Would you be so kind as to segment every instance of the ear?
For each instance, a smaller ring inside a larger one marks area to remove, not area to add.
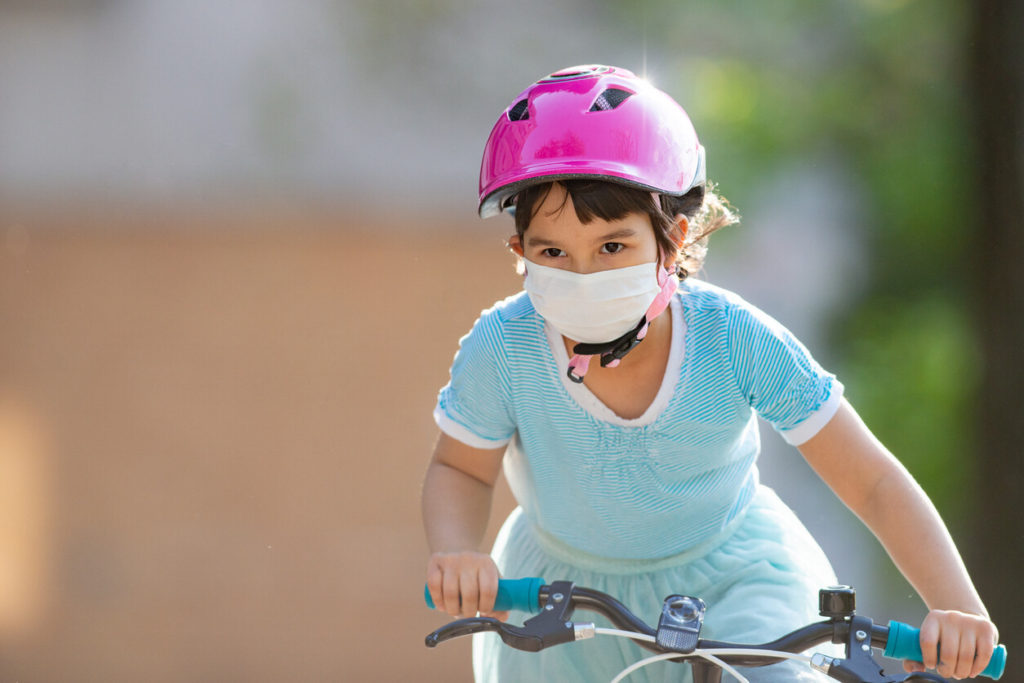
[[[678,229],[678,235],[679,241],[677,245],[677,248],[681,249],[686,240],[687,235],[688,233],[689,225],[687,217],[683,214],[676,214],[675,219]]]
[[[668,270],[673,270],[676,262],[676,258],[686,242],[689,227],[688,220],[684,214],[676,214],[675,219],[677,229],[672,236],[672,240],[675,246],[675,253],[665,255],[664,261],[664,265]]]
[[[524,258],[524,252],[521,238],[519,234],[514,234],[508,238],[507,243],[509,247],[515,254],[521,258]]]

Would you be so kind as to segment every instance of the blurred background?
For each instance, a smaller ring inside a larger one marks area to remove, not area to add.
[[[1024,475],[1022,419],[1024,122],[1024,65],[1014,32],[1024,24],[1020,2],[948,0],[781,0],[777,2],[399,0],[255,0],[0,0],[0,681],[470,681],[467,642],[427,651],[421,637],[445,620],[421,605],[426,551],[419,520],[419,485],[436,433],[430,414],[458,341],[482,309],[520,287],[503,240],[514,230],[506,218],[481,223],[474,214],[480,151],[494,120],[523,87],[561,66],[609,62],[645,75],[687,107],[707,150],[710,176],[745,220],[715,237],[703,278],[733,289],[789,326],[846,384],[849,399],[937,501],[1010,648],[1022,630],[1009,619],[1024,607],[1015,581],[1024,553],[1024,518],[1015,504]],[[861,611],[879,620],[918,621],[925,608],[873,539],[779,438],[766,430],[762,475],[793,507],[829,553],[843,582],[857,586]],[[504,485],[498,493],[491,533],[513,504]]]

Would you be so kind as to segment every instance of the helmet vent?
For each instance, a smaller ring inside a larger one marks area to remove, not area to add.
[[[508,112],[508,118],[512,121],[519,121],[529,119],[528,103],[528,99],[522,99],[513,105]]]
[[[609,88],[599,95],[594,102],[589,111],[593,112],[598,111],[606,111],[614,109],[624,102],[627,99],[634,94],[627,90],[616,88]]]
[[[600,65],[580,65],[582,66],[571,67],[551,74],[546,78],[538,82],[552,82],[562,80],[573,80],[581,78],[594,77],[613,71],[611,67]]]

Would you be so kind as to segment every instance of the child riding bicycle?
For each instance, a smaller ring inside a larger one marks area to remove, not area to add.
[[[765,642],[816,617],[818,588],[837,582],[820,548],[784,503],[758,480],[758,415],[798,448],[818,474],[873,532],[930,609],[920,631],[924,665],[960,679],[985,668],[998,636],[944,525],[927,497],[903,467],[870,432],[843,396],[843,388],[781,324],[732,293],[696,279],[709,234],[737,220],[706,182],[704,151],[685,112],[670,97],[622,68],[587,66],[558,71],[530,86],[501,114],[485,146],[480,182],[480,216],[513,213],[516,228],[508,243],[523,264],[525,289],[485,310],[461,344],[433,414],[441,432],[423,484],[423,517],[430,550],[426,581],[434,603],[455,617],[492,612],[498,576],[559,576],[617,596],[647,618],[660,612],[662,597],[682,590],[711,604],[703,626],[708,637],[749,642]],[[474,641],[474,669],[478,681],[607,680],[636,657],[631,644],[589,642],[529,654],[503,647],[492,637]],[[505,522],[491,554],[480,548],[495,482],[503,465],[519,506]],[[751,681],[815,681],[806,668],[781,665],[750,672]],[[650,681],[669,675],[650,668]]]

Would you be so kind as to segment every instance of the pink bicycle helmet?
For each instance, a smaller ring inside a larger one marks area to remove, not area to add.
[[[536,82],[519,95],[495,123],[484,149],[479,183],[479,214],[484,218],[501,213],[519,191],[537,182],[586,178],[602,179],[678,197],[705,183],[704,153],[688,115],[671,97],[625,69],[595,64],[562,69]]]

